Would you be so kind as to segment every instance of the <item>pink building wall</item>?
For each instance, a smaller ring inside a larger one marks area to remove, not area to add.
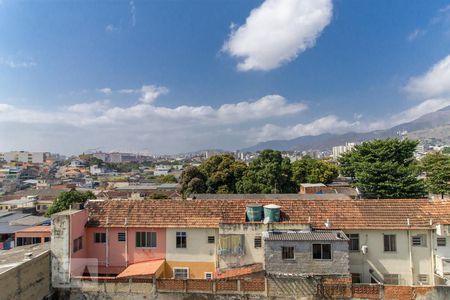
[[[87,254],[87,246],[85,234],[85,225],[87,221],[88,217],[87,210],[81,210],[74,213],[70,214],[70,231],[69,248],[71,260],[70,262],[71,266],[71,275],[75,276],[79,276],[83,273],[86,263],[85,259]],[[74,253],[73,250],[73,246],[74,240],[81,236],[82,238],[82,249]]]
[[[128,265],[139,262],[157,259],[164,259],[166,250],[166,234],[165,229],[157,228],[99,228],[86,228],[86,236],[85,234],[87,250],[86,257],[97,259],[101,270],[105,268],[101,267],[108,267],[112,273],[121,271]],[[136,232],[150,232],[156,232],[157,238],[156,248],[144,248],[136,247]],[[95,243],[95,233],[106,233],[108,230],[107,243]],[[118,232],[127,232],[127,242],[122,242],[118,241]],[[108,255],[106,250],[108,244]]]

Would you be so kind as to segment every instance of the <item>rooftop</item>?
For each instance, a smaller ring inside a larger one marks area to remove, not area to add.
[[[87,203],[89,218],[88,226],[111,227],[123,227],[126,219],[128,227],[165,227],[217,228],[221,224],[246,224],[246,206],[250,204],[259,204],[263,205],[274,204],[281,206],[280,223],[295,224],[309,224],[315,229],[413,229],[434,228],[435,224],[450,222],[450,202],[435,202],[424,199],[334,200],[327,200],[255,199],[215,200],[94,200]],[[330,223],[328,227],[324,226],[326,222]]]
[[[347,241],[349,240],[343,231],[339,230],[334,230],[330,231],[324,230],[318,230],[314,231],[270,231],[264,233],[264,239],[272,241]]]
[[[29,260],[29,258],[26,258],[25,254],[31,254],[31,258],[36,257],[50,250],[50,243],[49,243],[23,246],[17,247],[10,250],[0,250],[0,274],[9,270]]]
[[[46,226],[40,225],[42,226],[37,226],[31,227],[17,231],[16,232],[16,233],[20,232],[33,233],[42,233],[51,232],[51,226]]]

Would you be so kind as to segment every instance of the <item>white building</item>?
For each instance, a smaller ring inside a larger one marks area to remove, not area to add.
[[[6,152],[0,153],[0,161],[13,162],[31,163],[36,164],[42,164],[45,162],[46,158],[46,153],[42,152],[38,152],[18,151],[9,151],[11,152]]]
[[[346,145],[344,145],[334,146],[332,149],[332,155],[335,160],[336,160],[343,154],[351,150],[355,145],[355,143],[346,143]]]

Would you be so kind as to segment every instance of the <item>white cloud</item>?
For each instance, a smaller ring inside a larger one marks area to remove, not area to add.
[[[423,29],[417,28],[419,29],[416,29],[409,34],[407,38],[409,42],[410,41],[411,42],[422,36],[426,34],[427,31]]]
[[[117,32],[121,29],[120,28],[113,25],[113,24],[109,24],[105,27],[105,31],[110,33]]]
[[[105,88],[97,89],[98,92],[108,95],[112,93],[112,89],[111,88],[107,88],[107,87]]]
[[[10,59],[11,58],[0,57],[0,65],[4,65],[8,67],[13,69],[20,68],[28,68],[35,67],[36,65],[36,63],[32,60],[22,61]]]
[[[148,104],[153,103],[155,99],[162,95],[169,93],[169,89],[163,86],[148,85],[144,85],[141,89],[141,93],[140,102]]]
[[[277,139],[293,139],[302,136],[313,135],[317,135],[325,133],[342,133],[354,130],[361,124],[358,122],[350,122],[340,119],[334,115],[330,115],[314,120],[309,123],[300,123],[293,126],[287,126],[283,127],[272,124],[267,124],[259,128],[253,128],[249,133],[248,137],[253,143]]]
[[[106,101],[97,101],[89,103],[80,103],[69,106],[65,108],[66,111],[70,113],[94,114],[104,111],[108,109],[109,101],[105,100]]]
[[[294,59],[308,48],[313,47],[317,38],[326,26],[330,23],[332,16],[332,0],[266,0],[261,6],[252,10],[244,25],[235,30],[233,25],[230,36],[223,46],[223,50],[232,56],[244,60],[238,64],[238,69],[242,71],[257,70],[270,70]]]
[[[405,88],[410,94],[416,97],[426,98],[433,97],[450,97],[450,54],[447,57],[437,63],[429,70],[424,74],[420,76],[411,78]]]
[[[136,9],[135,4],[133,0],[132,0],[129,2],[129,6],[131,18],[131,25],[133,28],[136,24]]]

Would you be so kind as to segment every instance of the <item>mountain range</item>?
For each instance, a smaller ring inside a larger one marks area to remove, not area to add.
[[[283,151],[297,151],[320,150],[318,151],[331,150],[332,146],[343,145],[347,142],[353,142],[360,143],[368,140],[392,137],[397,137],[402,133],[407,132],[408,137],[422,140],[434,138],[443,140],[450,141],[450,105],[439,110],[424,115],[412,121],[405,123],[386,129],[367,132],[350,132],[342,134],[334,134],[328,133],[312,136],[304,136],[287,140],[274,140],[262,142],[250,147],[240,150],[245,151],[253,152],[267,149],[271,149]]]

